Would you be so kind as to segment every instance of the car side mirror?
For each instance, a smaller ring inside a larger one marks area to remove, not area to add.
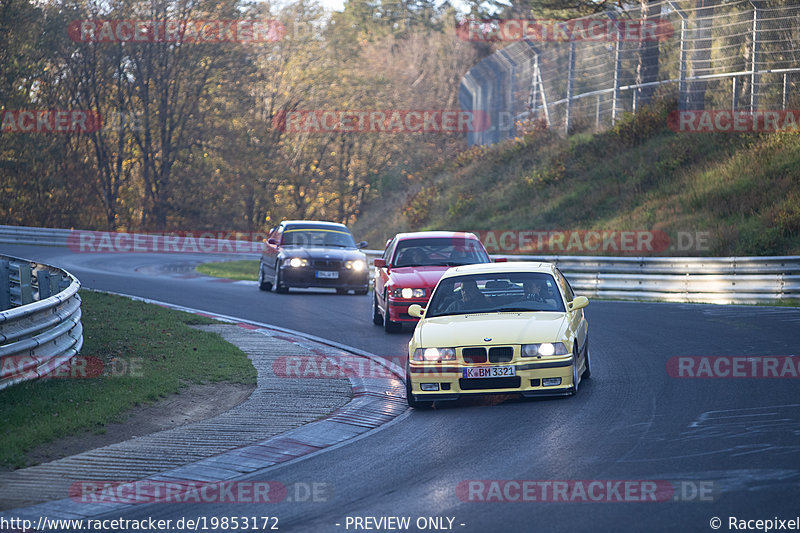
[[[357,248],[360,249],[366,248],[368,246],[368,242],[366,241],[362,241],[357,244]]]
[[[385,259],[381,258],[376,258],[373,263],[375,267],[382,268],[386,267],[386,263]]]
[[[411,316],[417,318],[422,318],[425,313],[425,309],[418,304],[413,304],[409,306],[407,313]]]
[[[278,243],[276,239],[274,238],[268,238],[266,242],[271,245],[277,245]]]
[[[492,260],[496,263],[503,263],[508,262],[508,258],[504,257],[499,257]]]
[[[584,296],[578,296],[572,301],[568,303],[568,307],[570,311],[578,310],[584,308],[589,304],[589,299]]]

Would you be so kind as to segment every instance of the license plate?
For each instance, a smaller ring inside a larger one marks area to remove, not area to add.
[[[505,377],[515,376],[515,366],[481,366],[477,367],[462,368],[462,378],[482,378]]]
[[[317,271],[316,273],[316,277],[318,278],[331,279],[338,279],[339,275],[339,272],[335,271]]]

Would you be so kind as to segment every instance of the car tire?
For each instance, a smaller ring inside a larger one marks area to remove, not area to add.
[[[573,365],[573,371],[572,375],[573,383],[571,390],[571,395],[576,395],[578,391],[579,385],[580,377],[578,373],[578,362],[577,358],[574,358]],[[577,345],[577,340],[574,344]]]
[[[582,375],[582,378],[589,378],[591,375],[590,365],[589,342],[587,337],[586,341],[584,354],[585,364],[585,369]]]
[[[372,312],[372,320],[374,325],[381,326],[383,325],[383,318],[379,310],[377,303],[377,296],[375,293],[373,297]]]
[[[260,290],[265,291],[270,291],[272,288],[272,283],[264,280],[263,267],[263,263],[259,262],[258,285]]]
[[[394,333],[402,331],[402,323],[397,322],[390,320],[390,314],[388,308],[388,298],[385,298],[386,304],[386,308],[385,313],[383,316],[383,324],[385,332],[390,333]]]
[[[406,396],[409,407],[419,410],[427,410],[433,408],[433,401],[421,401],[415,400],[411,391],[410,380],[409,373],[410,375],[409,369],[407,364],[405,382]]]
[[[275,274],[275,278],[274,285],[276,293],[284,294],[288,293],[288,288],[283,285],[281,280],[280,273],[280,269],[276,264]]]

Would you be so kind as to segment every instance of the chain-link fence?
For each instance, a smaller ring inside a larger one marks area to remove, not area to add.
[[[488,111],[493,121],[490,129],[469,134],[469,144],[490,144],[516,135],[515,121],[540,120],[562,132],[600,130],[614,124],[625,112],[634,112],[657,97],[676,98],[680,110],[782,110],[800,107],[800,98],[796,93],[800,77],[800,3],[793,1],[660,0],[638,3],[633,7],[569,21],[472,21],[463,38],[493,41],[515,40],[474,67],[462,79],[459,96],[462,109]]]

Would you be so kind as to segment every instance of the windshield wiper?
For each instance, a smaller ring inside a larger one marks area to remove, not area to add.
[[[536,312],[543,311],[540,309],[535,309],[524,307],[502,307],[496,310],[498,312]]]

